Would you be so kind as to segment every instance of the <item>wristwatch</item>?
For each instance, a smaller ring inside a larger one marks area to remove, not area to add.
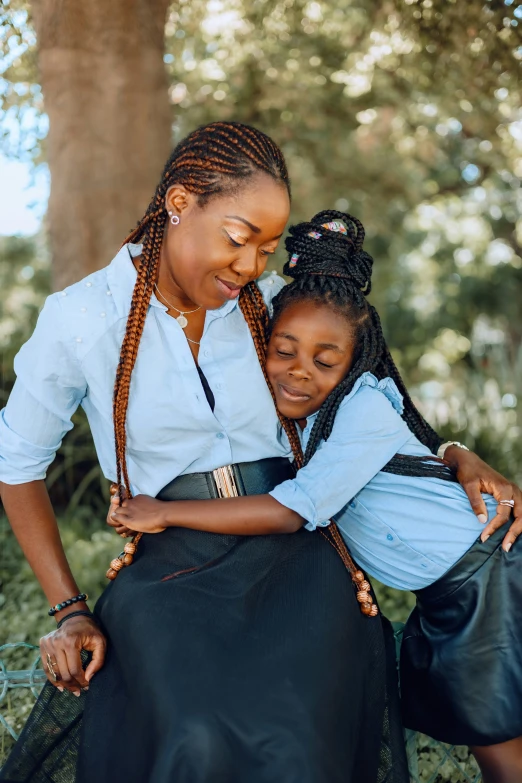
[[[468,447],[461,443],[457,441],[449,441],[449,442],[442,443],[437,452],[437,457],[443,460],[447,448],[451,446],[456,446],[466,451],[469,451]]]

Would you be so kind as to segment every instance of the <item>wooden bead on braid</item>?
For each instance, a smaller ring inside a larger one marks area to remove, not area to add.
[[[212,197],[236,193],[241,185],[261,171],[290,191],[288,174],[282,153],[270,138],[257,129],[235,122],[216,122],[197,129],[178,144],[166,165],[160,182],[145,215],[123,243],[133,242],[143,245],[116,374],[113,398],[113,414],[116,460],[116,477],[115,490],[121,498],[132,497],[126,458],[126,421],[131,381],[151,297],[158,273],[161,249],[167,222],[166,198],[169,188],[175,184],[182,185],[197,198],[201,207]],[[244,305],[249,313],[249,324],[260,361],[262,337],[268,325],[268,314],[256,285],[243,295]],[[111,564],[106,577],[113,580],[122,568],[131,564],[142,534],[138,533]],[[298,439],[296,431],[293,440],[294,445]],[[296,428],[292,423],[289,432]]]

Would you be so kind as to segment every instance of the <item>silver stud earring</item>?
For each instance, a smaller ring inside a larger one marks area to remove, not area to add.
[[[180,218],[171,211],[169,211],[170,219],[170,221],[172,225],[178,225],[180,222]]]

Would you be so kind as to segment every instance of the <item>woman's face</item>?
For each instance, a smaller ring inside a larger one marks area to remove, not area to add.
[[[273,389],[278,410],[285,416],[292,419],[303,420],[317,411],[332,391],[345,377],[353,363],[355,347],[352,331],[346,318],[326,304],[322,305],[303,301],[294,303],[285,308],[274,325],[268,348],[266,368],[268,377]]]
[[[269,255],[275,252],[289,216],[290,202],[286,187],[263,173],[253,177],[231,195],[214,197],[201,208],[196,197],[181,186],[173,186],[167,193],[166,208],[181,219],[178,225],[169,223],[162,249],[158,286],[185,304],[200,306],[205,309],[215,309],[238,296],[242,287],[259,277],[265,269]]]

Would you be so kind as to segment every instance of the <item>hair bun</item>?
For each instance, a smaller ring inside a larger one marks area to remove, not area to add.
[[[291,227],[284,245],[290,257],[284,267],[284,274],[295,279],[310,275],[343,278],[366,295],[370,292],[373,259],[363,248],[365,233],[362,223],[357,219],[349,214],[333,210],[326,210],[315,215],[310,222],[303,222]]]

